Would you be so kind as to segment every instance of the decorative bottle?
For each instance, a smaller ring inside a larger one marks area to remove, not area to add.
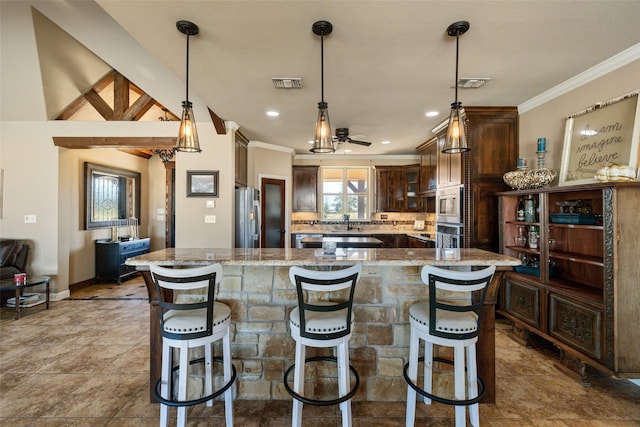
[[[522,197],[520,197],[517,207],[516,214],[516,220],[519,221],[525,221],[525,206]]]
[[[536,216],[536,211],[535,202],[532,195],[529,195],[527,199],[525,200],[524,205],[524,220],[527,222],[535,222]]]

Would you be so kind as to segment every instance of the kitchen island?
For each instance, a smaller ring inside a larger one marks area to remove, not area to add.
[[[239,373],[238,399],[290,399],[282,383],[284,371],[293,363],[294,345],[288,330],[288,314],[297,304],[295,287],[289,282],[288,269],[294,265],[322,268],[340,267],[359,263],[363,264],[363,274],[356,288],[354,310],[356,322],[350,343],[351,361],[363,380],[355,399],[377,401],[402,401],[406,399],[406,384],[402,376],[402,370],[409,353],[409,331],[408,310],[413,303],[427,299],[428,290],[419,277],[421,267],[428,264],[443,267],[466,268],[496,265],[498,270],[487,292],[481,323],[481,332],[477,347],[479,376],[484,380],[487,393],[483,402],[495,402],[495,302],[504,271],[520,264],[518,259],[477,249],[446,250],[426,249],[346,249],[343,256],[316,255],[315,249],[165,249],[128,259],[126,263],[142,272],[149,292],[150,308],[150,384],[154,385],[160,375],[161,340],[157,291],[148,271],[148,265],[188,267],[220,262],[223,266],[224,276],[217,299],[232,307],[232,354]]]

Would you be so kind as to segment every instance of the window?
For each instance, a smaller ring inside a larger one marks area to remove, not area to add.
[[[350,215],[350,220],[364,220],[368,219],[368,186],[369,168],[322,168],[322,219],[329,220],[337,220],[342,221],[345,215]]]

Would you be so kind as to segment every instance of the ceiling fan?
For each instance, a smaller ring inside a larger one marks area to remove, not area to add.
[[[346,142],[365,146],[369,146],[373,143],[370,142],[355,140],[349,137],[349,128],[336,128],[334,140],[335,140],[339,143],[342,143]],[[362,134],[357,134],[365,137],[367,135]]]

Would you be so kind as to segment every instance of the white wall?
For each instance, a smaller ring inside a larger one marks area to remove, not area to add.
[[[31,11],[33,6],[159,102],[172,110],[179,111],[185,84],[160,64],[120,27],[95,2],[59,1],[30,1],[10,2],[0,1],[0,166],[4,171],[3,216],[0,220],[0,236],[25,239],[31,246],[30,273],[51,275],[54,298],[68,295],[68,284],[92,278],[93,240],[101,233],[79,231],[79,206],[78,167],[80,156],[54,146],[53,138],[57,136],[164,137],[177,135],[178,122],[87,122],[47,121]],[[233,185],[232,135],[217,136],[206,107],[196,96],[191,96],[203,149],[202,155],[179,154],[177,162],[178,237],[182,245],[191,245],[190,237],[198,237],[197,244],[221,240],[227,248],[231,241],[231,221]],[[185,197],[184,171],[195,168],[220,170],[221,197],[216,209],[220,220],[215,228],[208,227],[193,218],[197,203]],[[149,176],[143,196],[147,216],[158,207],[164,207],[164,168],[155,160],[150,161],[151,166],[142,166],[134,158],[126,160],[123,154],[107,150],[87,154],[97,162],[117,166],[132,162]],[[147,217],[147,231],[154,239],[154,249],[164,246],[164,226]],[[36,224],[24,224],[25,214],[36,214]]]
[[[528,157],[530,167],[536,167],[536,158],[537,137],[547,137],[547,145],[546,167],[560,171],[565,127],[567,116],[581,111],[597,103],[606,101],[640,88],[640,60],[636,60],[624,66],[593,80],[520,115],[520,133],[519,137],[520,157]]]

